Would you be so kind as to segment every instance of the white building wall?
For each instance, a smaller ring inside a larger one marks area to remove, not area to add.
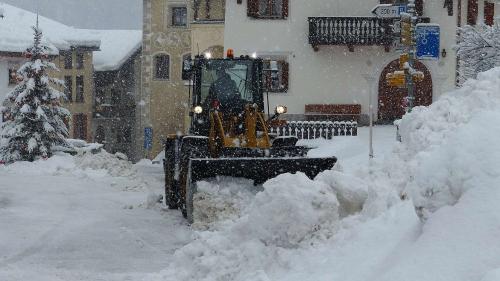
[[[376,0],[318,0],[312,1],[290,0],[289,17],[285,20],[268,20],[247,18],[247,1],[243,0],[243,4],[237,4],[237,1],[226,1],[226,19],[224,41],[225,48],[233,48],[236,55],[256,53],[261,57],[274,54],[287,56],[290,66],[289,93],[270,93],[270,107],[280,104],[287,104],[290,114],[303,114],[305,104],[362,104],[362,114],[368,114],[369,92],[373,91],[374,108],[377,109],[378,80],[381,72],[388,63],[399,57],[399,52],[392,50],[386,53],[383,46],[355,46],[355,52],[349,52],[347,46],[321,46],[316,53],[308,42],[308,17],[335,16],[354,16],[367,17],[371,16],[371,9],[380,2]],[[453,16],[448,16],[442,0],[426,0],[425,5],[424,17],[431,17],[431,22],[441,24],[441,49],[445,48],[448,56],[437,61],[423,61],[433,76],[433,95],[434,99],[444,91],[454,88],[456,59],[452,47],[455,43],[457,12],[456,2]],[[371,85],[365,78],[366,76],[375,78]]]
[[[16,57],[0,57],[0,108],[7,94],[14,89],[15,85],[9,85],[9,69],[17,69],[21,66],[24,61],[24,59]],[[2,122],[2,116],[0,113],[0,125]]]

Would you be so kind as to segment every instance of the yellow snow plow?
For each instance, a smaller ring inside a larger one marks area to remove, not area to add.
[[[307,158],[308,147],[296,146],[298,139],[294,137],[275,137],[268,130],[271,123],[276,121],[280,114],[286,113],[286,107],[278,105],[273,116],[266,119],[264,112],[264,98],[262,86],[263,60],[246,57],[219,59],[209,59],[199,56],[194,61],[192,70],[193,86],[191,121],[188,135],[170,135],[165,142],[165,158],[164,162],[165,180],[165,201],[169,208],[181,210],[190,223],[193,223],[193,198],[197,191],[196,182],[220,176],[225,176],[252,179],[256,186],[280,174],[302,172],[312,178],[322,171],[330,169],[335,165],[337,159],[333,157],[319,158]]]

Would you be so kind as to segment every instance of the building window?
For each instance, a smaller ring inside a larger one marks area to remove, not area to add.
[[[191,58],[191,54],[187,54],[182,57],[182,80],[190,80],[191,78],[191,64],[192,60]]]
[[[256,18],[284,19],[288,17],[289,4],[288,1],[290,0],[248,0],[247,13],[249,17]]]
[[[125,127],[123,130],[123,142],[126,143],[131,143],[132,141],[132,135],[131,131],[132,131],[130,127]]]
[[[8,72],[9,77],[8,82],[9,80],[8,84],[9,86],[18,84],[17,75],[17,70],[15,69],[9,69]]]
[[[79,69],[83,69],[84,67],[84,53],[82,52],[77,52],[76,55],[76,68]]]
[[[73,136],[75,139],[79,139],[86,140],[87,138],[87,118],[86,114],[76,114],[74,115],[73,116]]]
[[[64,91],[64,93],[66,97],[66,101],[71,102],[73,101],[73,81],[71,76],[65,76],[64,79],[65,86]]]
[[[117,89],[112,89],[111,92],[111,103],[113,106],[117,106],[120,104],[121,94],[120,96],[120,91],[116,90]]]
[[[161,55],[156,55],[154,58],[154,68],[155,78],[157,79],[168,80],[169,78],[169,73],[170,59],[169,55],[163,54],[159,54]]]
[[[265,90],[271,92],[276,92],[280,93],[287,92],[289,88],[289,65],[287,61],[283,59],[276,60],[270,59],[268,60],[264,60],[263,67],[264,67],[263,74],[264,78],[263,81]]]
[[[76,102],[79,103],[84,103],[84,77],[82,76],[77,76],[76,79]]]
[[[64,60],[64,68],[67,69],[72,69],[72,53],[70,52],[64,52],[62,53]]]
[[[171,10],[172,20],[171,24],[172,26],[183,27],[187,26],[187,8],[185,7],[172,7]]]

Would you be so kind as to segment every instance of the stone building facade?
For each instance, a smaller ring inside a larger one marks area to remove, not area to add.
[[[188,114],[190,110],[189,78],[184,71],[184,64],[197,54],[209,51],[215,56],[223,56],[224,10],[225,4],[223,0],[143,0],[143,11],[142,82],[141,99],[144,103],[140,131],[152,130],[152,149],[146,149],[145,154],[152,158],[162,151],[162,142],[169,134],[186,133],[188,120]],[[148,143],[149,134],[142,133],[136,141]]]

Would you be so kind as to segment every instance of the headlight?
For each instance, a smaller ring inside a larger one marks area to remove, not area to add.
[[[195,108],[194,106],[193,112],[196,114],[201,114],[203,112],[203,108],[200,106],[196,106]]]
[[[287,111],[287,107],[285,106],[280,105],[276,107],[275,112],[278,114],[285,114]]]

